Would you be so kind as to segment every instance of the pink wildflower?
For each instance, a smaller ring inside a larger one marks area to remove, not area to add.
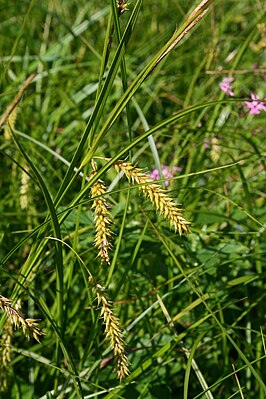
[[[222,82],[219,83],[219,86],[222,91],[231,96],[234,96],[233,88],[231,84],[234,80],[234,78],[226,77],[224,78],[223,78]]]
[[[204,148],[206,149],[210,148],[210,139],[209,138],[205,138],[204,141]]]
[[[174,177],[174,172],[180,171],[183,169],[179,167],[169,167],[165,165],[162,165],[162,174],[164,178],[170,178]],[[158,169],[155,168],[149,175],[153,180],[159,180],[160,178],[159,172]],[[168,186],[170,184],[167,180],[164,182],[165,186]]]
[[[249,112],[251,115],[255,115],[260,114],[260,110],[261,112],[262,110],[266,112],[266,106],[265,106],[263,101],[260,101],[258,96],[253,93],[251,93],[250,96],[253,101],[245,101],[246,106],[249,108]]]

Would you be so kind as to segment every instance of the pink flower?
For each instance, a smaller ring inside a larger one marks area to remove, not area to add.
[[[162,174],[164,178],[170,178],[174,177],[174,172],[180,171],[183,169],[179,167],[169,167],[165,165],[162,165]],[[158,169],[155,168],[149,175],[153,180],[159,180],[160,178]],[[167,180],[164,182],[165,186],[168,186],[170,184]]]
[[[234,78],[226,77],[224,78],[223,78],[222,82],[219,83],[219,86],[222,91],[231,96],[234,96],[233,88],[231,84],[234,80]]]
[[[204,148],[206,149],[210,148],[210,139],[209,138],[205,138],[204,141]]]
[[[253,101],[245,101],[246,106],[249,108],[249,112],[251,115],[255,115],[260,114],[260,110],[261,112],[262,110],[266,112],[266,108],[263,101],[260,101],[258,96],[253,93],[251,93],[250,96]]]

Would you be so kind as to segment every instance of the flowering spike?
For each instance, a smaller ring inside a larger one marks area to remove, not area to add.
[[[38,325],[38,320],[34,319],[29,319],[25,318],[25,315],[19,310],[19,306],[17,304],[17,308],[13,306],[11,306],[11,300],[0,295],[0,308],[8,315],[11,322],[15,327],[15,328],[19,328],[21,327],[24,334],[27,338],[28,338],[32,337],[39,342],[40,342],[39,337],[44,334],[40,329]]]
[[[94,209],[95,231],[95,237],[94,244],[98,249],[98,255],[100,258],[102,263],[105,262],[110,265],[109,251],[111,248],[110,237],[111,239],[112,233],[110,227],[109,227],[113,222],[110,216],[110,212],[108,211],[109,205],[104,196],[106,192],[106,188],[103,182],[99,179],[93,185],[91,188],[91,196],[93,200],[92,209]],[[93,160],[92,163],[93,170],[90,177],[93,177],[97,172],[97,165]]]
[[[128,366],[128,360],[125,351],[125,345],[122,333],[120,327],[119,320],[113,313],[111,303],[106,298],[104,294],[104,288],[98,283],[95,288],[97,293],[98,305],[101,306],[101,310],[100,314],[103,318],[105,325],[105,334],[109,341],[111,347],[114,353],[114,355],[117,361],[117,376],[120,381],[123,378],[130,374]]]
[[[180,237],[184,233],[189,233],[189,225],[190,223],[181,216],[181,211],[174,202],[172,198],[168,195],[167,191],[157,184],[155,184],[151,178],[139,168],[135,167],[132,163],[128,162],[122,162],[122,161],[116,164],[125,174],[129,181],[130,181],[134,184],[138,184],[140,189],[147,198],[148,196],[153,205],[154,204],[156,209],[163,217],[168,219],[170,223],[170,227],[173,227],[175,231],[179,231]]]

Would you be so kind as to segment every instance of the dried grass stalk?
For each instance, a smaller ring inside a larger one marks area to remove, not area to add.
[[[106,188],[103,181],[99,179],[91,188],[91,196],[93,200],[92,208],[94,209],[95,231],[95,239],[94,244],[98,249],[98,257],[100,257],[102,263],[105,262],[110,265],[109,251],[111,248],[110,238],[112,237],[112,233],[110,227],[109,227],[113,222],[110,216],[110,212],[107,210],[110,206],[104,196],[106,192]],[[96,163],[92,160],[93,171],[90,177],[93,177],[97,172],[97,167]]]
[[[117,376],[120,381],[125,377],[130,374],[128,366],[128,359],[125,352],[125,345],[122,332],[121,331],[119,323],[119,319],[113,314],[111,302],[106,299],[104,295],[104,291],[103,287],[98,283],[95,288],[97,293],[98,305],[101,306],[101,316],[103,317],[105,325],[105,332],[106,336],[109,341],[115,357],[117,361]]]
[[[173,200],[168,194],[166,190],[159,185],[154,183],[154,181],[140,168],[135,167],[132,163],[128,162],[118,162],[115,167],[122,170],[130,182],[139,185],[139,190],[143,192],[145,196],[149,198],[153,205],[155,205],[156,209],[163,217],[168,219],[170,223],[170,227],[173,227],[175,231],[179,231],[180,237],[184,233],[188,233],[190,232],[189,228],[190,222],[189,222],[181,216],[181,210]]]
[[[40,342],[40,336],[44,334],[39,327],[39,325],[38,320],[34,319],[26,318],[24,314],[19,310],[14,307],[16,306],[11,306],[11,300],[0,295],[0,307],[8,316],[11,322],[15,327],[16,328],[22,328],[23,334],[28,338],[32,337],[39,342]]]
[[[17,106],[21,99],[24,93],[32,81],[34,79],[35,75],[33,72],[25,81],[20,89],[18,93],[12,102],[8,107],[0,119],[0,129],[8,119],[10,116],[10,115]]]

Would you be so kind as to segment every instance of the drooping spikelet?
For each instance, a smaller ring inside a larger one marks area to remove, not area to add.
[[[8,321],[5,324],[4,329],[2,335],[0,346],[0,392],[3,392],[7,390],[8,386],[8,372],[10,367],[11,357],[11,339],[13,331],[12,329],[10,320],[6,320]]]
[[[122,332],[119,324],[119,320],[113,313],[111,304],[104,295],[104,291],[103,287],[98,283],[95,288],[97,293],[98,305],[101,306],[101,316],[103,317],[105,325],[105,333],[107,338],[114,353],[117,363],[117,378],[120,380],[130,374],[128,366],[128,359],[126,355],[125,349],[125,345]]]
[[[15,327],[16,328],[22,328],[23,334],[28,338],[32,337],[39,342],[40,342],[40,336],[45,334],[41,331],[41,330],[38,325],[38,320],[34,319],[26,318],[24,314],[14,306],[11,306],[11,300],[0,295],[0,307],[8,316],[11,322]]]
[[[30,198],[29,191],[30,178],[29,175],[25,172],[27,171],[22,170],[21,178],[20,195],[20,203],[21,209],[27,209],[29,205],[29,196]]]
[[[11,113],[10,114],[4,126],[4,137],[6,141],[8,141],[10,140],[12,136],[11,131],[12,130],[14,129],[18,113],[18,107],[15,107]]]
[[[109,205],[104,196],[106,192],[106,188],[103,182],[99,179],[91,188],[91,196],[93,200],[92,208],[94,209],[95,231],[95,239],[94,244],[98,249],[98,255],[100,258],[102,263],[105,262],[110,265],[109,251],[111,247],[110,239],[112,235],[109,225],[112,224],[112,220],[110,216],[110,212],[108,211]],[[89,177],[93,177],[97,171],[97,165],[93,160],[92,163],[93,171]]]
[[[132,163],[128,162],[118,162],[116,165],[117,170],[122,170],[125,174],[129,181],[130,181],[134,184],[139,184],[139,190],[143,192],[145,196],[149,198],[152,203],[163,217],[168,219],[170,223],[170,227],[173,227],[175,231],[179,231],[180,237],[184,233],[189,233],[189,225],[190,223],[181,216],[181,211],[173,200],[168,194],[166,190],[159,185],[154,183],[154,181],[140,168],[135,167]]]

